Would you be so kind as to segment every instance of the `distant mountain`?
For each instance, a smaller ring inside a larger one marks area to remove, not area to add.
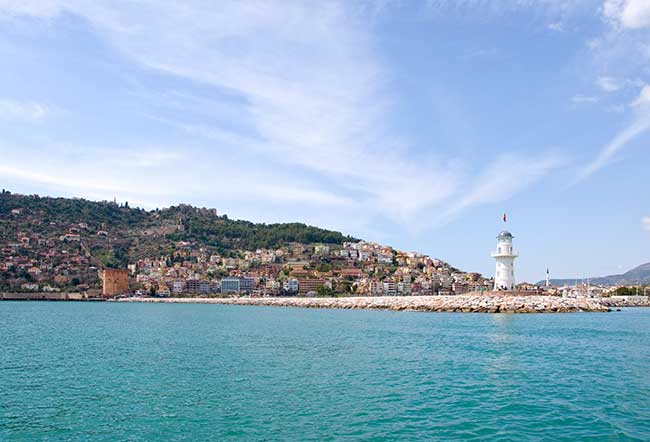
[[[619,285],[650,285],[650,262],[641,265],[622,274],[612,275],[600,277],[589,278],[590,283],[596,285],[612,286]],[[551,279],[551,284],[556,286],[571,285],[575,284],[576,279]],[[538,285],[546,283],[543,280],[537,283]]]

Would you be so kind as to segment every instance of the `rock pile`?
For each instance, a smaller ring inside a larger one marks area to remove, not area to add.
[[[604,304],[610,307],[650,307],[650,296],[614,296],[607,298],[603,298]]]
[[[485,294],[481,295],[431,296],[383,297],[302,298],[294,297],[260,298],[244,297],[222,298],[129,298],[119,299],[120,302],[152,302],[197,303],[264,306],[272,306],[310,308],[369,309],[376,309],[400,311],[451,312],[500,313],[540,313],[563,312],[606,312],[610,310],[608,305],[599,299],[587,298],[566,298],[546,296],[513,296],[502,294]]]

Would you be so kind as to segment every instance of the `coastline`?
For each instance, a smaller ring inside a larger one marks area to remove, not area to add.
[[[140,297],[113,299],[108,302],[172,303],[194,303],[211,304],[308,308],[365,309],[373,309],[399,311],[443,312],[484,313],[538,313],[605,312],[611,311],[610,306],[603,299],[587,298],[566,298],[546,296],[514,296],[499,294],[483,294],[481,295],[430,296],[384,297],[303,298],[299,297],[254,298],[248,297],[216,298],[162,298]]]

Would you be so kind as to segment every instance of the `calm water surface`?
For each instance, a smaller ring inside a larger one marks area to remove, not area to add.
[[[0,441],[37,441],[312,440],[509,440],[513,441],[570,440],[650,441],[650,309],[633,309],[606,314],[492,315],[296,309],[208,305],[0,302]]]

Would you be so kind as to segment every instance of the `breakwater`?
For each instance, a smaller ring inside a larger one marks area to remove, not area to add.
[[[91,301],[102,300],[104,299],[90,296],[84,293],[68,292],[23,292],[17,293],[0,293],[0,300],[25,301]]]
[[[268,306],[310,308],[366,309],[375,309],[401,311],[445,312],[508,313],[591,312],[607,312],[611,308],[600,299],[588,298],[566,298],[546,296],[529,296],[497,294],[469,294],[467,295],[445,296],[364,297],[314,298],[292,297],[259,298],[249,297],[214,298],[157,298],[139,297],[119,299],[115,302],[187,303],[196,303],[259,306]]]
[[[606,298],[601,298],[604,304],[610,307],[650,307],[650,296],[614,296]]]

